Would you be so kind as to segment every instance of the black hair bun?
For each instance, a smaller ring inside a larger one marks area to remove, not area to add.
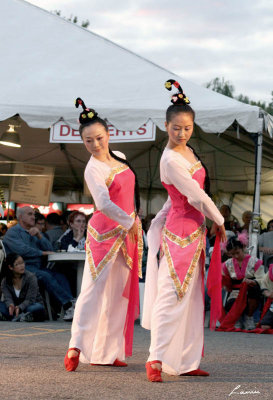
[[[178,92],[172,96],[171,101],[173,104],[178,105],[187,105],[191,103],[184,93],[182,89],[182,88],[178,82],[172,79],[170,79],[165,82],[165,88],[170,91],[172,89],[172,85],[176,87],[178,90]]]
[[[88,109],[82,99],[78,97],[75,102],[75,106],[77,109],[80,105],[83,109],[79,117],[79,120],[80,124],[85,124],[91,121],[92,121],[98,117],[98,113],[93,109],[89,108]]]

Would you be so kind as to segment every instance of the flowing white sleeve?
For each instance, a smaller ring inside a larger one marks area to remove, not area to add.
[[[144,295],[143,305],[143,309],[141,325],[146,329],[151,329],[151,314],[152,310],[157,294],[158,269],[158,265],[157,254],[160,248],[161,238],[162,229],[165,223],[166,218],[171,206],[171,200],[169,196],[161,210],[157,214],[155,218],[153,219],[149,230],[147,234],[148,244],[148,253],[146,269],[146,275]]]
[[[190,173],[178,158],[174,157],[165,161],[165,173],[168,179],[169,183],[173,184],[181,194],[187,197],[188,201],[191,205],[202,213],[208,218],[213,221],[220,226],[225,222],[223,217],[214,203],[211,199],[199,185],[197,181],[191,177]]]
[[[109,191],[106,185],[103,173],[97,167],[91,166],[93,167],[86,168],[84,176],[89,189],[92,196],[96,205],[97,209],[111,219],[114,220],[128,230],[131,228],[135,220],[123,210],[110,200]]]
[[[167,200],[164,204],[161,210],[157,213],[156,217],[152,220],[151,225],[148,231],[147,236],[148,245],[149,251],[150,252],[154,255],[156,255],[160,247],[161,237],[161,233],[165,223],[167,215],[170,209],[171,205],[171,200],[169,196]]]

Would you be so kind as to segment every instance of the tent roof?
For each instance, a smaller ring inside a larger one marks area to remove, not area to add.
[[[178,79],[196,112],[196,123],[206,132],[223,132],[236,120],[247,132],[257,132],[259,128],[259,107],[247,105],[194,84],[88,30],[84,29],[57,16],[21,0],[0,0],[0,27],[1,37],[6,39],[0,41],[1,63],[0,92],[0,120],[4,120],[18,113],[30,127],[47,128],[62,117],[72,125],[77,125],[78,112],[73,105],[74,99],[80,95],[87,105],[96,109],[102,117],[106,118],[120,130],[136,130],[150,118],[162,129],[164,129],[165,111],[170,103],[168,93],[164,88],[164,82],[170,78]]]

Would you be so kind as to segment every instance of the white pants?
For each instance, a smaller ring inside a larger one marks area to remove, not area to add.
[[[124,361],[125,355],[125,345],[123,333],[127,310],[128,303],[128,299],[122,296],[130,271],[126,263],[121,251],[119,251],[116,257],[107,264],[95,282],[92,279],[87,259],[84,269],[81,291],[77,301],[71,330],[72,336],[68,348],[75,347],[81,350],[80,361],[85,363],[106,364],[111,364],[118,358]]]
[[[178,300],[175,290],[173,281],[169,274],[167,262],[164,255],[161,260],[158,275],[158,293],[152,310],[151,329],[151,341],[149,361],[156,360],[162,361],[162,368],[164,372],[173,375],[177,375],[197,369],[200,363],[202,354],[204,334],[204,305],[202,285],[202,275],[200,262],[196,267],[187,292],[181,301]]]

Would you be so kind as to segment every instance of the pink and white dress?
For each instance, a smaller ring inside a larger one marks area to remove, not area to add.
[[[138,218],[139,225],[138,240],[136,245],[129,241],[127,233],[135,221],[134,194],[135,176],[127,165],[121,163],[113,168],[91,156],[85,170],[85,179],[94,200],[97,209],[89,221],[87,230],[86,249],[86,258],[81,291],[76,304],[72,327],[72,335],[69,346],[81,349],[80,361],[87,363],[104,364],[112,364],[117,357],[121,360],[132,354],[132,349],[134,321],[138,314],[139,299],[138,294],[138,277],[141,273],[142,259],[142,231],[141,224]],[[115,152],[119,157],[124,158],[123,153]]]
[[[151,329],[151,341],[149,361],[161,359],[163,371],[170,374],[177,375],[197,369],[200,363],[203,346],[204,308],[204,284],[203,280],[206,227],[205,226],[205,216],[220,225],[224,224],[224,219],[213,202],[203,189],[205,177],[205,171],[200,162],[190,164],[181,154],[165,147],[160,164],[160,174],[162,183],[169,195],[168,200],[152,222],[148,235],[148,245],[149,249],[147,265],[142,326],[147,329]],[[157,254],[161,246],[161,258],[158,270]]]

